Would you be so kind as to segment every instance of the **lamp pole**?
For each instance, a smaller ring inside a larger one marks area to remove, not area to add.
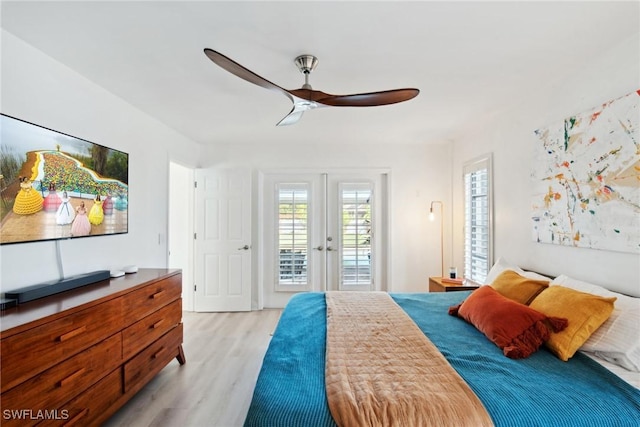
[[[444,215],[443,214],[444,206],[442,201],[432,201],[430,205],[430,210],[429,217],[430,221],[434,221],[434,204],[440,204],[440,214],[441,212],[440,219],[440,244],[441,266],[441,277],[444,277],[444,261],[443,238],[443,229],[444,231],[443,224],[444,226],[443,219]]]

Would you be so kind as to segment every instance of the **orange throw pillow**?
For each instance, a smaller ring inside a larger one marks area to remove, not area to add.
[[[449,307],[449,314],[462,318],[473,325],[502,350],[505,356],[514,359],[525,358],[533,353],[549,338],[550,330],[558,332],[567,327],[567,320],[562,318],[549,317],[524,305],[505,297],[489,286],[483,286],[472,292],[470,296],[458,306]]]
[[[504,296],[522,304],[529,305],[534,299],[540,293],[549,286],[549,281],[531,279],[523,276],[512,270],[505,270],[489,285]]]

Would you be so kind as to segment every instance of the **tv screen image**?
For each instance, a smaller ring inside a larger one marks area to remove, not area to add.
[[[0,118],[0,244],[5,244],[128,233],[128,154],[102,145],[33,124],[1,113]]]

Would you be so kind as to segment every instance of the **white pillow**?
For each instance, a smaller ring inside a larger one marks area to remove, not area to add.
[[[510,263],[505,259],[503,257],[499,257],[495,264],[493,265],[485,279],[485,284],[491,284],[503,271],[508,270],[514,271],[523,276],[532,279],[537,280],[541,280],[550,281],[550,278],[539,274],[534,272],[525,271],[517,266]]]
[[[580,350],[594,354],[599,357],[631,371],[640,372],[640,298],[635,298],[608,290],[600,286],[574,279],[564,275],[560,275],[549,285],[560,285],[580,291],[600,296],[618,298],[614,303],[614,309],[609,319],[602,324],[583,345]]]

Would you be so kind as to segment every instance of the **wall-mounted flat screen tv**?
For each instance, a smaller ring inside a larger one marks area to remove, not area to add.
[[[128,233],[128,154],[102,145],[33,124],[4,114],[0,114],[0,244],[7,244]]]

